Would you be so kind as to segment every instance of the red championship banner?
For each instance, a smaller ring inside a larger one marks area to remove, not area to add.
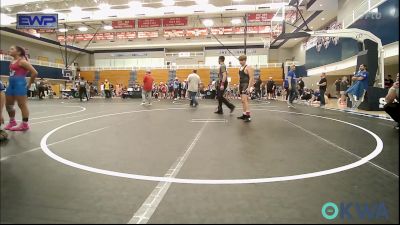
[[[206,36],[208,35],[208,31],[207,28],[197,28],[193,29],[190,29],[186,30],[186,36],[189,37],[199,37]]]
[[[37,33],[54,33],[55,31],[55,29],[36,29]]]
[[[116,39],[120,40],[127,39],[135,39],[136,37],[136,32],[117,32],[116,35]]]
[[[157,38],[159,35],[158,31],[139,31],[138,34],[138,38]]]
[[[58,37],[57,35],[57,40],[62,43],[66,42],[65,41],[65,36],[63,35],[59,35]],[[72,35],[67,35],[67,42],[72,42],[74,40],[74,36]]]
[[[234,28],[232,27],[224,27],[223,30],[224,35],[230,35],[234,34]]]
[[[168,27],[183,26],[187,26],[188,22],[188,18],[186,17],[176,17],[172,18],[167,18],[163,19],[163,27]]]
[[[271,32],[271,27],[269,26],[259,26],[259,33],[262,34],[266,34]]]
[[[75,41],[88,41],[92,39],[94,34],[76,34],[75,37]]]
[[[215,35],[223,35],[224,33],[224,29],[222,28],[211,28],[211,33]]]
[[[185,30],[178,29],[180,30],[164,30],[164,37],[167,38],[185,37]]]
[[[112,27],[115,29],[126,29],[135,28],[135,20],[120,20],[118,21],[112,21]]]
[[[244,32],[245,28],[243,27],[235,27],[233,28],[234,34],[244,34]]]
[[[106,32],[108,33],[97,33],[95,39],[98,40],[114,40],[115,38],[115,33],[111,32]]]
[[[248,27],[247,28],[247,33],[250,34],[257,34],[259,31],[259,26],[250,26]]]
[[[138,27],[141,28],[146,28],[161,27],[162,23],[162,19],[139,19],[138,22]]]
[[[275,13],[250,13],[249,15],[248,13],[247,19],[249,23],[260,22],[265,22],[269,21],[273,18],[274,14]]]

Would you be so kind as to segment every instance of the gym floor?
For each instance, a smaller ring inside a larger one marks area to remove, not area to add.
[[[251,223],[371,223],[364,220],[327,220],[321,214],[321,208],[327,202],[384,203],[389,213],[389,219],[375,223],[399,223],[399,133],[393,127],[393,121],[336,111],[300,105],[290,110],[284,102],[251,102],[253,122],[245,123],[236,119],[241,112],[239,100],[234,102],[238,109],[231,116],[226,108],[224,116],[213,114],[216,104],[213,100],[202,100],[198,109],[189,108],[187,100],[173,103],[169,100],[154,102],[152,106],[140,106],[140,100],[96,99],[81,103],[76,100],[60,100],[30,101],[31,119],[31,130],[25,133],[10,133],[10,141],[1,145],[1,188],[0,223]]]

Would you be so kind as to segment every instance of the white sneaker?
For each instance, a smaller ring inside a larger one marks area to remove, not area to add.
[[[288,102],[288,107],[291,108],[296,108],[293,104],[289,103]]]
[[[147,103],[143,102],[139,105],[145,105]]]

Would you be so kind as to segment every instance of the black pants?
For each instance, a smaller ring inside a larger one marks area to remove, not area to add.
[[[325,94],[326,90],[321,90],[320,88],[320,95],[321,97],[320,101],[320,105],[323,106],[325,105]]]
[[[286,97],[288,98],[289,102],[289,103],[293,103],[294,99],[295,100],[297,93],[296,89],[294,88],[290,89],[288,89],[288,93]]]
[[[105,90],[105,97],[107,98],[111,98],[111,91],[109,90]]]
[[[87,91],[85,87],[80,87],[79,90],[79,95],[81,102],[83,98],[83,96],[84,94],[86,98],[89,102],[88,94],[87,96]]]
[[[290,88],[285,88],[286,92],[285,100],[286,99],[287,101],[290,94],[289,89]]]
[[[392,119],[398,123],[400,123],[400,103],[389,103],[384,106],[384,108],[385,112],[389,114],[392,118]]]
[[[39,99],[43,99],[45,96],[44,90],[45,91],[44,87],[38,87],[38,89]]]
[[[218,108],[218,111],[221,112],[223,111],[222,107],[222,103],[223,103],[230,109],[232,109],[234,106],[231,102],[224,97],[224,94],[227,87],[227,82],[224,83],[224,87],[221,91],[220,86],[221,85],[217,85],[216,89],[217,89]]]
[[[256,89],[256,96],[257,98],[261,98],[262,97],[261,94],[261,89]]]

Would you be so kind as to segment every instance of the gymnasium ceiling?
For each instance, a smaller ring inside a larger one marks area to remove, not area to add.
[[[262,13],[266,12],[279,13],[284,5],[286,11],[296,9],[288,5],[291,0],[189,0],[97,0],[72,0],[62,1],[56,0],[48,1],[44,0],[40,1],[32,0],[1,0],[2,8],[1,6],[2,25],[15,29],[15,17],[16,13],[45,12],[54,12],[59,14],[60,23],[66,23],[69,27],[70,31],[78,32],[77,28],[83,25],[89,28],[89,32],[97,27],[110,23],[111,20],[148,18],[161,17],[188,16],[189,20],[188,27],[197,27],[202,26],[200,21],[204,19],[210,19],[214,20],[216,25],[224,26],[229,25],[232,18],[244,17],[246,13],[253,12],[258,12]],[[323,11],[309,23],[309,27],[313,30],[323,29],[326,24],[335,19],[337,12],[336,10],[331,10],[330,3],[338,0],[300,0],[300,7],[306,20],[310,16],[317,10]],[[222,36],[221,41],[225,43],[243,43],[243,37]],[[249,44],[265,44],[264,42],[268,37],[262,37],[262,35],[252,35],[249,39]],[[305,39],[292,39],[287,41],[281,47],[289,49]],[[111,43],[104,43],[100,42],[89,46],[94,49],[101,49],[109,46]],[[162,43],[167,40],[155,40],[150,43],[149,40],[143,40],[143,43],[138,42],[137,45],[147,45],[151,46],[156,41]],[[131,45],[134,43],[120,43],[117,47],[117,43],[113,43],[117,48],[123,48],[127,45]],[[289,25],[286,25],[287,32],[291,32],[296,28]],[[294,24],[298,26],[304,22],[300,19]],[[45,35],[44,36],[55,40],[55,35]],[[175,4],[167,6],[168,1]],[[170,47],[176,49],[176,43]]]

